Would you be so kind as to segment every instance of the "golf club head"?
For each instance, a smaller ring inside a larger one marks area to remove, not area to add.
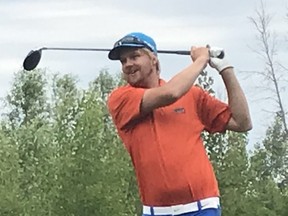
[[[23,65],[24,69],[28,71],[35,69],[39,62],[40,62],[41,56],[41,49],[39,50],[31,50],[28,54],[24,60]]]

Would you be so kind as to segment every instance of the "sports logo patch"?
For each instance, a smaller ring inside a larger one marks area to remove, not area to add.
[[[178,108],[176,108],[175,107],[174,112],[179,113],[185,113],[185,109],[182,107]]]

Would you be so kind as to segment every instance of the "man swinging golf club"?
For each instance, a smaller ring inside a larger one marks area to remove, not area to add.
[[[110,94],[107,104],[118,133],[131,157],[137,178],[143,209],[143,216],[161,215],[170,216],[175,215],[182,216],[220,216],[219,192],[216,178],[201,139],[201,132],[205,130],[211,133],[229,130],[241,132],[249,131],[252,127],[247,101],[234,73],[233,68],[225,59],[210,58],[208,47],[191,47],[191,55],[193,62],[173,77],[170,81],[166,82],[160,78],[160,69],[155,42],[152,38],[142,33],[137,32],[128,34],[116,42],[108,57],[112,60],[120,60],[124,78],[128,83],[127,85],[116,89]],[[208,64],[216,69],[222,77],[228,93],[229,103],[226,104],[211,96],[199,87],[193,85],[201,72]]]

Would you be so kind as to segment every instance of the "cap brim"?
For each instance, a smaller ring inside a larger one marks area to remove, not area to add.
[[[124,45],[120,45],[116,47],[115,47],[109,52],[108,57],[111,60],[120,60],[120,55],[121,51],[123,48],[127,48],[131,47],[140,48],[145,47],[145,45],[137,44],[122,44]]]

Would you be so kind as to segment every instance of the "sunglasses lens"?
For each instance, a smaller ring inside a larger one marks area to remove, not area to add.
[[[145,43],[144,43],[140,40],[137,38],[130,36],[129,37],[125,37],[121,39],[114,44],[114,48],[115,47],[127,44],[140,44],[145,45]]]

